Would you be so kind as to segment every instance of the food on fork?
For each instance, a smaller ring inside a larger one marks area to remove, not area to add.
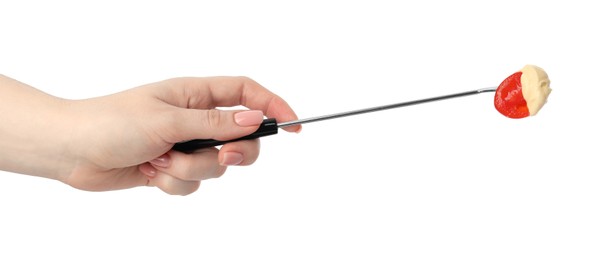
[[[551,92],[550,81],[546,72],[540,67],[533,65],[526,65],[519,71],[506,78],[498,87],[495,94],[494,104],[497,110],[506,117],[513,118],[521,118],[536,115],[546,102],[548,97]]]

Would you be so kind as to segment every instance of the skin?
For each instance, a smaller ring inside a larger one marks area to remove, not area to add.
[[[258,140],[241,141],[225,144],[220,149],[214,148],[203,149],[191,154],[186,154],[170,150],[175,143],[192,139],[209,139],[228,140],[250,134],[256,130],[264,115],[275,118],[280,122],[298,119],[295,113],[283,99],[247,77],[174,78],[141,86],[108,96],[79,100],[67,100],[49,95],[16,80],[0,75],[0,170],[54,179],[83,190],[102,191],[131,188],[139,186],[155,186],[169,194],[186,195],[196,191],[203,180],[219,177],[226,171],[228,165],[249,165],[255,162],[259,154],[260,145]],[[232,110],[217,110],[216,107],[230,107],[240,105],[260,112],[247,112]],[[290,132],[300,132],[300,125],[284,129]],[[242,120],[246,114],[246,126]]]

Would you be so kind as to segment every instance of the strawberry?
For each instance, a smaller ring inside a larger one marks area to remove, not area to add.
[[[496,91],[495,95],[494,104],[497,110],[502,114],[507,117],[512,118],[522,118],[530,116],[529,110],[527,106],[527,102],[523,96],[522,90],[521,75],[524,73],[520,71],[511,75],[504,80],[499,86]]]

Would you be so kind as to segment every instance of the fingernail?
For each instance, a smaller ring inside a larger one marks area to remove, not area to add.
[[[150,161],[150,164],[165,168],[170,166],[170,157],[168,154],[164,154],[164,155]]]
[[[140,168],[142,173],[147,176],[151,178],[155,177],[157,174],[157,170],[152,166],[148,164],[145,164],[145,167]]]
[[[239,112],[235,114],[234,115],[234,119],[236,123],[240,126],[254,126],[259,125],[262,123],[263,119],[263,115],[262,111],[256,110],[251,110],[247,111]]]
[[[238,165],[244,160],[244,158],[242,154],[237,152],[226,152],[223,157],[221,164],[221,165],[225,166]]]

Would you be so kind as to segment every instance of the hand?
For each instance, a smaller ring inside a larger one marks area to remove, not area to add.
[[[60,111],[60,123],[39,131],[62,134],[70,138],[53,138],[61,141],[50,141],[56,149],[39,149],[37,157],[42,157],[51,152],[59,154],[58,166],[47,169],[57,169],[58,174],[43,174],[40,166],[35,168],[34,175],[53,177],[79,189],[97,191],[131,188],[138,186],[155,186],[170,194],[190,194],[198,189],[200,181],[221,176],[229,165],[251,165],[259,156],[259,139],[227,143],[219,149],[213,148],[198,150],[190,155],[170,150],[175,143],[192,139],[206,139],[229,140],[250,134],[256,130],[263,119],[263,114],[275,118],[280,122],[296,119],[296,115],[284,100],[264,88],[252,80],[244,77],[214,77],[209,78],[176,78],[146,85],[108,96],[78,101],[59,100],[49,111]],[[242,105],[252,110],[217,110],[216,107],[229,107]],[[299,125],[284,130],[295,132],[301,130]],[[47,133],[40,135],[47,139]],[[56,117],[51,113],[50,118]]]

